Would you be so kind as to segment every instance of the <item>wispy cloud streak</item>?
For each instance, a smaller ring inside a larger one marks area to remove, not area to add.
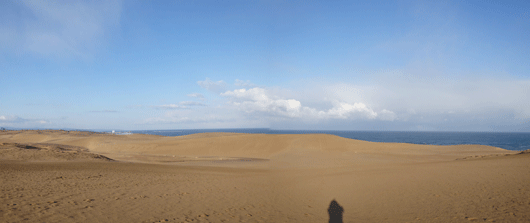
[[[72,57],[70,56],[85,58],[90,57],[104,41],[105,36],[115,27],[119,25],[122,5],[121,1],[101,1],[96,2],[76,1],[46,1],[28,0],[19,2],[20,8],[12,8],[11,11],[27,11],[32,16],[17,17],[18,21],[3,21],[7,23],[0,25],[0,29],[4,35],[0,35],[1,42],[15,46],[17,47],[3,46],[6,48],[17,53],[31,53],[47,57],[51,56],[61,58]],[[14,24],[18,22],[24,24],[24,26],[18,26]],[[24,15],[28,13],[19,13],[19,15]]]

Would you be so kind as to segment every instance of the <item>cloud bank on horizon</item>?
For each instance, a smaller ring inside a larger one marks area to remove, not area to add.
[[[317,1],[302,5],[292,2],[276,2],[264,1],[231,4],[210,1],[200,2],[174,2],[163,5],[157,2],[87,1],[7,1],[0,4],[0,127],[15,128],[148,129],[248,128],[347,130],[442,131],[530,131],[530,43],[530,3],[523,1],[489,3],[457,2],[429,3],[424,1],[355,3]]]
[[[210,85],[202,85],[205,81],[215,83],[209,79],[197,82],[201,87],[212,92],[212,97],[220,97],[224,103],[185,110],[180,110],[183,106],[175,106],[173,111],[169,111],[159,117],[146,119],[146,124],[191,124],[200,126],[205,123],[209,124],[217,124],[216,128],[221,128],[230,123],[237,123],[242,125],[232,127],[247,127],[244,123],[252,123],[256,127],[264,126],[281,129],[303,129],[318,126],[330,129],[385,130],[400,130],[404,126],[409,127],[404,130],[439,130],[454,131],[454,127],[474,126],[476,130],[502,131],[509,127],[520,126],[524,127],[530,118],[530,105],[523,102],[530,101],[529,89],[530,81],[485,79],[465,79],[446,81],[435,78],[423,81],[400,83],[401,78],[385,76],[387,81],[368,86],[361,86],[341,83],[328,85],[309,84],[300,91],[285,89],[263,87],[241,88],[235,82],[232,86],[233,90],[227,90],[221,93]],[[227,87],[226,81],[216,81],[220,85]]]

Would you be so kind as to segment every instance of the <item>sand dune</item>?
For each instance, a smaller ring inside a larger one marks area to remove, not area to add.
[[[112,161],[112,159],[101,155],[90,153],[87,149],[80,147],[57,144],[43,143],[22,144],[16,143],[0,143],[0,160],[29,161],[78,161],[82,160],[93,161]]]
[[[220,133],[205,133],[176,137],[167,137],[137,134],[129,135],[115,135],[79,132],[71,132],[59,131],[55,132],[33,131],[27,131],[1,135],[1,139],[7,142],[42,143],[51,143],[78,147],[94,153],[103,154],[116,160],[137,161],[143,156],[150,157],[150,162],[156,162],[156,157],[160,157],[162,162],[169,163],[174,156],[176,164],[184,160],[191,160],[195,159],[204,161],[210,160],[246,158],[279,160],[304,157],[300,161],[310,159],[325,160],[334,163],[343,160],[349,163],[353,160],[359,159],[357,164],[381,159],[391,162],[418,162],[451,160],[468,156],[475,156],[513,153],[513,152],[489,146],[473,145],[445,146],[419,145],[400,143],[378,143],[349,139],[327,134],[302,134],[284,135],[262,134]],[[290,164],[296,160],[285,160]]]
[[[327,222],[329,204],[334,198],[344,210],[343,222],[530,222],[530,154],[477,145],[439,146],[396,143],[375,143],[322,134],[281,135],[221,133],[209,133],[175,137],[167,137],[135,134],[131,135],[115,135],[69,131],[0,131],[0,176],[2,180],[0,202],[0,222],[38,221],[55,222],[158,222]]]

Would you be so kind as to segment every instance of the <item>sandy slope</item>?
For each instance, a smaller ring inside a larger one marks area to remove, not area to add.
[[[328,222],[327,208],[334,198],[344,208],[344,222],[530,222],[530,154],[521,154],[492,147],[471,145],[453,146],[438,146],[367,142],[320,134],[296,135],[280,135],[212,133],[175,137],[139,135],[113,135],[58,131],[0,132],[0,222],[36,221],[57,222],[69,221],[78,222],[152,222],[156,221],[187,222]],[[109,161],[106,157],[119,161]]]

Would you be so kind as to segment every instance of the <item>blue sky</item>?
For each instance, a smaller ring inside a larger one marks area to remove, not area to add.
[[[249,128],[344,130],[441,131],[530,131],[530,1],[291,1],[262,1],[0,1],[0,127],[15,128],[139,129]]]

